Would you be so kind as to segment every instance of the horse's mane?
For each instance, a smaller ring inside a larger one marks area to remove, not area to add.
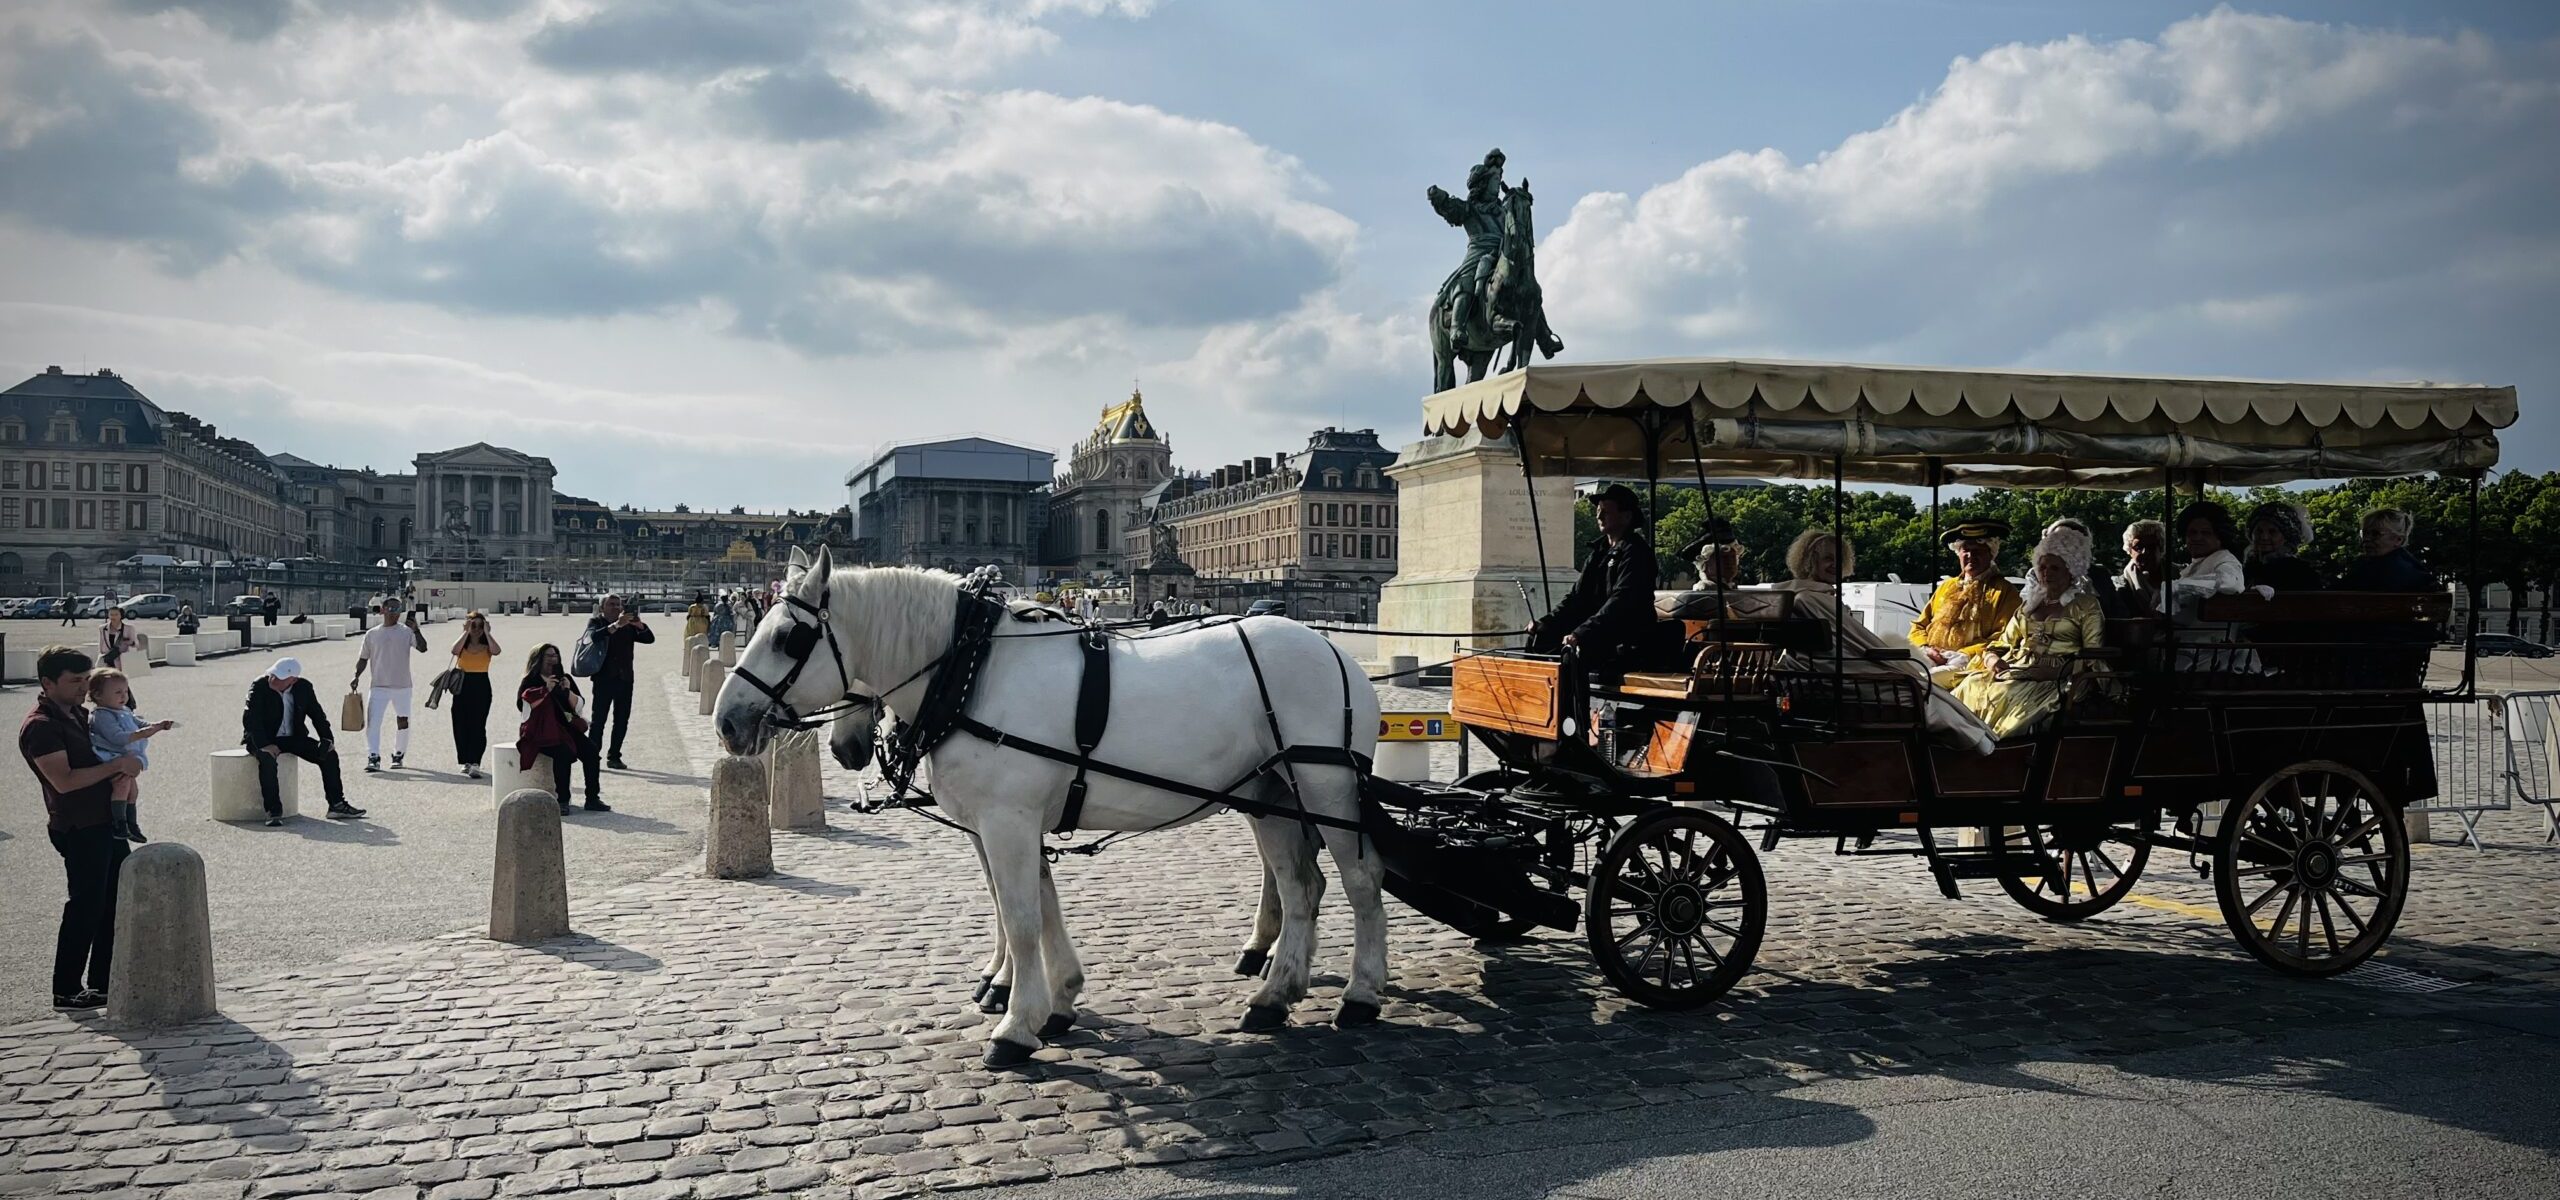
[[[839,627],[864,670],[876,673],[895,669],[902,674],[942,651],[951,638],[956,612],[955,593],[961,581],[946,572],[913,567],[848,567],[834,570],[830,576],[831,608],[852,619]],[[888,686],[893,680],[868,681],[875,686]]]

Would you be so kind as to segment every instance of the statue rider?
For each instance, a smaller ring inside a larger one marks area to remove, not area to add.
[[[1486,299],[1486,288],[1502,247],[1504,209],[1508,197],[1502,176],[1506,158],[1500,148],[1494,148],[1467,175],[1467,195],[1462,201],[1433,184],[1426,192],[1433,207],[1450,225],[1462,228],[1468,236],[1465,258],[1450,278],[1455,290],[1451,324],[1458,329],[1468,329],[1478,316],[1474,309]],[[1480,317],[1485,328],[1491,329],[1493,314],[1488,312]]]

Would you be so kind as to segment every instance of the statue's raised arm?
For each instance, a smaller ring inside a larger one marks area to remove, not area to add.
[[[1434,210],[1451,226],[1464,226],[1470,218],[1472,211],[1469,206],[1437,185],[1427,187],[1427,196]]]

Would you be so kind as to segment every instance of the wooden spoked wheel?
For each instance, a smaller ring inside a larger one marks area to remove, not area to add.
[[[2226,814],[2216,844],[2216,894],[2226,923],[2245,950],[2281,972],[2324,977],[2362,964],[2387,938],[2405,904],[2410,868],[2409,844],[2399,809],[2366,776],[2342,764],[2324,760],[2300,763],[2278,771]]]
[[[2090,822],[1996,827],[1995,852],[2002,868],[1998,879],[2004,891],[2021,906],[2052,921],[2075,922],[2105,911],[2130,893],[2148,860],[2151,848],[2148,837],[2141,829]]]
[[[1690,808],[1666,807],[1641,816],[1619,834],[1600,859],[1590,883],[1586,919],[1588,941],[1600,969],[1623,994],[1652,1008],[1686,1009],[1708,1004],[1726,992],[1747,972],[1764,935],[1767,913],[1767,888],[1754,851],[1739,829],[1714,814]]]

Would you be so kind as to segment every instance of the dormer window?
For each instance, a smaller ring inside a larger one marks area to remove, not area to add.
[[[25,427],[22,422],[14,421],[0,422],[0,442],[18,443],[25,441]]]
[[[102,444],[120,445],[125,443],[125,431],[121,422],[109,421],[102,424],[100,431]]]
[[[1339,489],[1342,485],[1342,472],[1338,469],[1327,469],[1323,474],[1323,486],[1329,489]]]
[[[73,419],[67,416],[54,417],[49,423],[46,440],[50,442],[65,442],[76,441],[76,425]]]

